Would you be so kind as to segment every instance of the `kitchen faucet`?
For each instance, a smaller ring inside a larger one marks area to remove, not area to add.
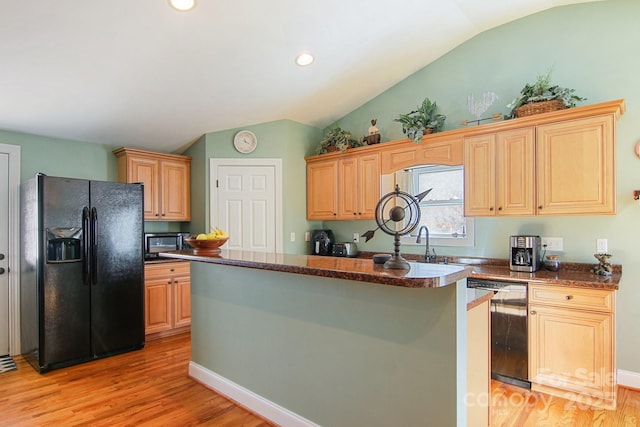
[[[421,243],[421,235],[424,228],[425,234],[425,252],[424,261],[428,263],[429,263],[435,260],[436,258],[435,250],[433,250],[433,255],[430,254],[429,241],[429,231],[426,225],[422,225],[419,229],[417,236],[416,242],[417,244]]]

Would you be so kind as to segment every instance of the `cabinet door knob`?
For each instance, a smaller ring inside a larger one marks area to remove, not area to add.
[[[157,213],[154,215],[157,217],[161,216]]]
[[[0,275],[4,274],[5,272],[5,268],[1,268],[0,266]]]
[[[540,204],[538,207],[539,210],[542,210],[543,208],[542,204],[541,206]]]
[[[572,295],[566,295],[565,298],[566,300],[570,300],[574,298],[573,297]]]
[[[174,284],[178,284],[178,280],[176,280],[175,279]]]
[[[500,207],[499,206],[498,211],[502,211],[502,207]]]
[[[170,268],[170,271],[173,272],[176,270],[174,268]]]
[[[355,212],[353,212],[354,217],[356,215],[358,214]]]
[[[531,315],[535,315],[536,313],[537,312],[533,310],[531,311],[530,312]]]
[[[489,210],[492,211],[495,209],[492,207],[490,207]]]
[[[173,282],[170,280],[166,283],[170,284]]]

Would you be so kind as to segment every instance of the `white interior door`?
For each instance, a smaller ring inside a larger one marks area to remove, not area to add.
[[[0,153],[0,355],[9,355],[9,289],[8,270],[9,226],[9,155],[5,153]]]
[[[282,244],[280,201],[281,176],[279,159],[213,159],[212,163],[211,202],[211,224],[227,231],[230,237],[226,245],[227,249],[245,250],[259,252],[281,252]]]

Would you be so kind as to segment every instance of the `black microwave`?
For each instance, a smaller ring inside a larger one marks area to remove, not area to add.
[[[144,233],[145,260],[150,260],[158,258],[160,252],[175,251],[189,248],[189,246],[184,239],[189,237],[190,233],[176,232],[165,232],[161,233]]]

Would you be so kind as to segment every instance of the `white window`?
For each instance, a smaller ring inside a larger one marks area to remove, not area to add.
[[[463,166],[447,166],[435,165],[414,168],[396,173],[396,181],[404,191],[416,195],[431,188],[433,188],[420,203],[421,217],[420,223],[411,234],[404,237],[402,244],[415,244],[418,230],[423,225],[427,226],[429,233],[429,245],[446,246],[474,246],[474,219],[464,217],[464,171]]]

